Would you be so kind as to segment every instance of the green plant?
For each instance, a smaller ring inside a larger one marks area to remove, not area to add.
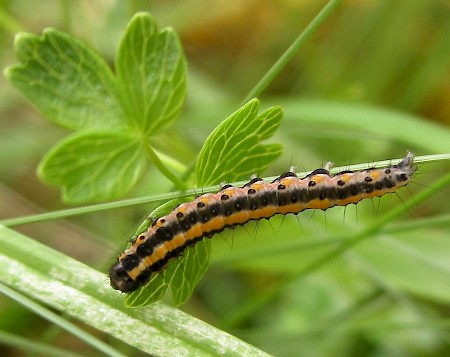
[[[43,159],[37,172],[44,181],[62,187],[64,200],[70,203],[100,201],[124,196],[143,174],[146,167],[146,152],[151,157],[157,157],[150,145],[150,139],[171,125],[181,109],[186,93],[186,68],[184,55],[176,35],[169,29],[159,32],[153,19],[143,14],[137,16],[131,21],[119,46],[114,74],[103,59],[79,40],[53,29],[46,30],[42,37],[28,34],[16,36],[16,54],[21,63],[10,67],[6,71],[6,76],[50,121],[77,131],[53,147]],[[177,179],[167,171],[163,165],[158,166],[178,183]]]

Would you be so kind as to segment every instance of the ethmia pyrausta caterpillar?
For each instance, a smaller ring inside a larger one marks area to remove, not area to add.
[[[298,178],[296,174],[290,171],[283,174],[270,183],[258,178],[254,178],[242,187],[225,185],[215,194],[210,193],[202,195],[189,202],[178,205],[170,214],[156,219],[148,230],[133,239],[131,247],[124,251],[109,272],[112,287],[127,293],[131,292],[146,284],[154,274],[164,269],[171,259],[180,256],[185,249],[206,237],[210,237],[224,229],[244,224],[252,220],[267,219],[277,214],[296,214],[307,209],[327,209],[334,206],[345,206],[352,203],[356,203],[363,199],[376,197],[393,192],[408,184],[416,168],[413,154],[408,152],[404,159],[397,164],[382,168],[373,168],[357,171],[342,171],[332,176],[327,169],[318,169],[303,178]]]

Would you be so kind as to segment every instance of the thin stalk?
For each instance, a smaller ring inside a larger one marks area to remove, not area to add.
[[[10,228],[15,226],[57,219],[61,219],[79,215],[98,212],[106,210],[135,206],[145,204],[160,202],[192,196],[196,196],[200,194],[206,193],[217,192],[218,186],[216,185],[196,189],[192,189],[143,197],[120,200],[116,201],[60,210],[56,211],[43,213],[20,217],[0,220],[0,224]],[[394,162],[398,162],[402,159],[384,160],[369,164],[359,164],[342,167],[338,167],[332,168],[331,172],[333,173],[345,170],[355,170],[364,169],[368,167],[384,167]],[[417,163],[433,162],[450,159],[450,153],[440,154],[421,156],[417,157],[413,160]],[[237,186],[241,186],[247,183],[247,181],[239,181],[230,184]],[[267,181],[273,181],[277,176],[272,176],[263,178]],[[309,171],[296,173],[300,177],[306,176]]]
[[[13,34],[17,33],[22,31],[21,25],[11,16],[5,12],[4,8],[0,8],[0,28],[1,28],[7,32]]]
[[[166,167],[160,159],[153,149],[150,144],[146,144],[146,150],[147,154],[152,162],[162,174],[168,178],[179,190],[183,191],[187,189],[187,187],[184,182],[183,182]]]
[[[297,53],[303,45],[315,32],[343,0],[330,0],[327,4],[310,23],[285,52],[250,92],[248,93],[243,102],[246,103],[251,99],[260,95],[268,86],[280,73],[285,68],[288,63]]]
[[[188,190],[183,192],[178,191],[174,192],[137,198],[134,198],[117,201],[72,208],[20,217],[1,220],[0,225],[11,228],[16,226],[58,219],[62,219],[85,214],[94,213],[107,210],[128,207],[157,202],[162,202],[173,199],[198,195],[198,190]]]

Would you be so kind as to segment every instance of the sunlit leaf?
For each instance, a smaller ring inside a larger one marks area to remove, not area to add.
[[[128,115],[133,120],[136,128],[150,136],[155,135],[170,126],[180,111],[184,102],[186,91],[186,64],[182,48],[176,34],[169,28],[158,33],[155,21],[148,14],[142,13],[134,16],[127,28],[119,48],[117,56],[117,74],[125,108]]]
[[[277,144],[260,144],[264,140],[270,138],[278,128],[282,117],[281,107],[272,107],[258,115],[259,101],[255,99],[249,102],[226,119],[208,136],[199,155],[195,168],[197,183],[200,187],[225,182],[230,182],[248,178],[253,174],[261,172],[275,159],[281,154],[281,146]]]
[[[44,157],[39,168],[39,174],[42,179],[54,185],[61,186],[63,191],[63,199],[72,203],[105,200],[120,197],[132,188],[146,168],[145,154],[140,142],[130,136],[120,133],[92,132],[88,133],[80,132],[66,138],[58,144]]]
[[[43,31],[43,36],[22,33],[16,36],[15,43],[16,54],[21,63],[8,67],[5,72],[7,77],[32,103],[46,118],[60,125],[74,130],[89,129],[112,129],[116,130],[127,126],[127,120],[117,96],[118,89],[112,72],[105,62],[98,54],[76,38],[55,29],[50,28]]]

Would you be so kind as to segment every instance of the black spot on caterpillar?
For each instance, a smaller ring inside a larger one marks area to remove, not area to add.
[[[109,270],[112,287],[126,293],[131,292],[146,284],[153,275],[166,267],[170,259],[178,257],[188,247],[205,238],[232,227],[245,224],[251,220],[267,219],[277,214],[296,214],[307,209],[320,209],[325,210],[334,206],[343,206],[356,203],[363,199],[376,197],[393,192],[408,184],[416,168],[413,154],[408,152],[404,159],[397,164],[384,168],[371,168],[359,171],[343,171],[332,176],[327,169],[318,169],[301,179],[293,172],[286,172],[270,183],[258,178],[254,178],[242,187],[224,186],[216,193],[204,194],[187,203],[180,204],[170,214],[156,219],[148,230],[134,239],[131,246],[120,255],[118,260]]]

